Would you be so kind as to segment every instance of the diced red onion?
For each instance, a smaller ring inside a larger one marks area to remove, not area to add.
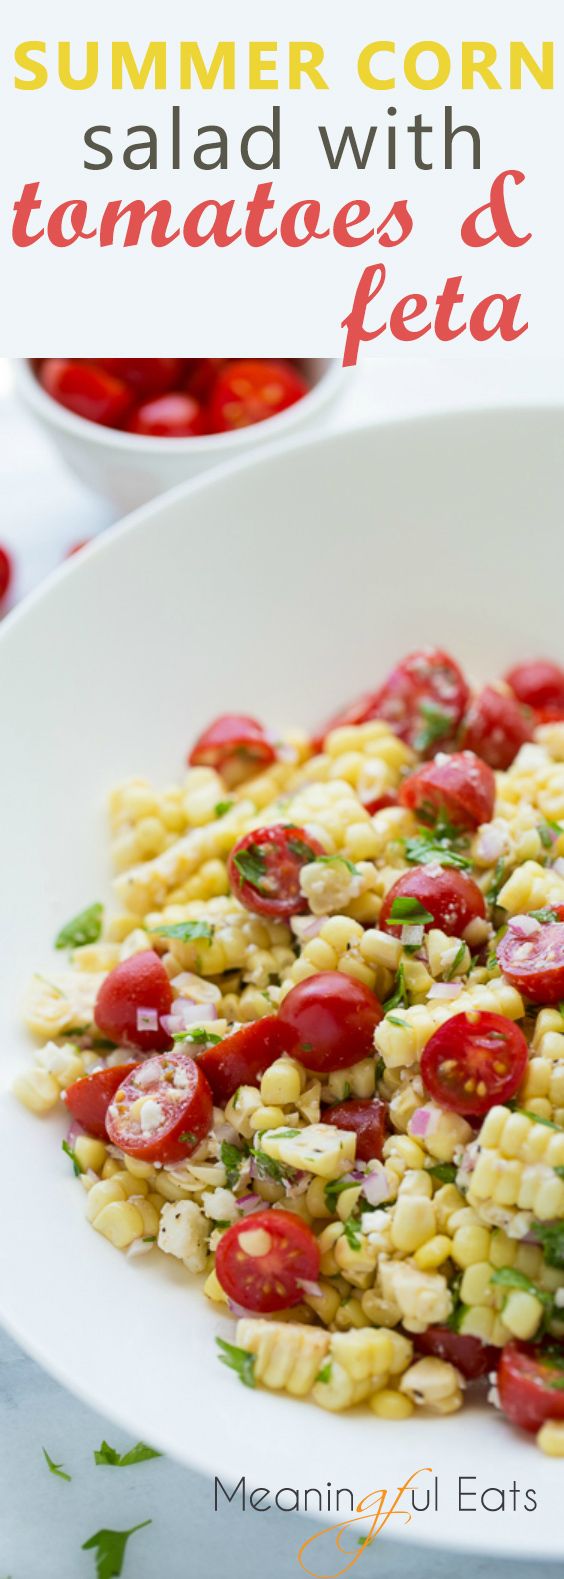
[[[368,1171],[364,1177],[362,1188],[362,1194],[370,1205],[376,1207],[389,1198],[390,1188],[386,1173],[384,1169],[376,1171]]]
[[[303,1291],[307,1295],[311,1297],[322,1297],[323,1291],[318,1283],[312,1280],[304,1279],[296,1279],[296,1283]]]
[[[264,1207],[265,1203],[261,1197],[253,1193],[237,1198],[237,1208],[245,1215],[250,1214]]]
[[[72,1120],[67,1130],[66,1137],[66,1142],[71,1149],[73,1148],[77,1139],[86,1133],[83,1127],[76,1120]]]
[[[416,1109],[411,1119],[409,1127],[411,1135],[423,1137],[428,1133],[434,1116],[430,1110],[424,1107]]]
[[[457,982],[436,982],[429,990],[428,995],[428,999],[438,999],[449,1000],[459,995],[460,991],[460,984]]]
[[[564,877],[564,857],[560,856],[552,863],[552,869],[559,877]]]
[[[296,1198],[305,1193],[309,1187],[311,1180],[311,1176],[303,1170],[298,1170],[292,1179],[283,1178],[282,1182],[287,1198]]]
[[[141,1032],[146,1031],[150,1032],[158,1030],[158,1015],[156,1010],[151,1008],[138,1008],[136,1015],[136,1025],[137,1031]]]
[[[161,1016],[161,1024],[169,1035],[180,1034],[184,1031],[189,1029],[191,1025],[217,1017],[215,1013],[211,1013],[207,1004],[202,1004],[183,998],[177,998],[175,1002],[171,1013]]]
[[[412,947],[419,947],[423,941],[424,931],[423,925],[419,924],[407,924],[402,926],[400,934],[402,945]]]
[[[153,1247],[153,1240],[149,1243],[142,1238],[139,1238],[131,1242],[126,1251],[127,1258],[134,1258],[149,1253]]]
[[[248,1308],[246,1308],[238,1304],[230,1298],[228,1298],[227,1302],[229,1310],[236,1316],[241,1318],[254,1317],[260,1317],[261,1313]]]
[[[495,863],[506,849],[506,836],[501,830],[490,825],[483,825],[478,838],[477,851],[479,858],[487,862]]]
[[[540,930],[541,924],[535,917],[525,914],[520,914],[510,918],[508,922],[509,929],[517,936],[527,938],[531,936],[536,932]]]
[[[291,924],[292,930],[299,941],[308,941],[317,936],[328,917],[324,914],[323,916],[302,918],[298,917],[293,919]]]

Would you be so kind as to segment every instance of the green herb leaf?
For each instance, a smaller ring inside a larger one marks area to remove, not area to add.
[[[103,920],[104,908],[101,903],[94,903],[79,913],[63,926],[55,940],[56,949],[75,948],[97,942],[101,936]]]
[[[404,1007],[408,1007],[408,998],[405,980],[405,970],[403,964],[400,964],[394,982],[394,990],[391,996],[382,1005],[385,1014],[399,1006]]]
[[[122,1572],[127,1542],[133,1534],[151,1524],[152,1520],[148,1519],[126,1531],[117,1531],[105,1529],[101,1529],[82,1545],[82,1550],[96,1550],[96,1579],[118,1579]]]
[[[558,916],[556,912],[548,906],[540,909],[529,912],[530,916],[542,924],[545,924],[558,921]]]
[[[218,1044],[222,1039],[222,1037],[201,1027],[198,1027],[191,1030],[174,1034],[173,1039],[175,1043],[183,1043],[187,1042],[196,1045],[210,1046]]]
[[[487,891],[487,898],[492,905],[498,904],[497,903],[499,893],[505,882],[506,872],[506,863],[503,858],[499,858],[495,866],[491,883]]]
[[[66,1140],[62,1140],[62,1151],[68,1156],[72,1163],[74,1173],[77,1178],[84,1172],[84,1170],[77,1157],[75,1152],[71,1147]]]
[[[355,1182],[351,1177],[341,1177],[336,1179],[330,1180],[325,1184],[324,1191],[324,1196],[327,1209],[333,1214],[336,1209],[337,1198],[346,1190],[351,1188]]]
[[[217,802],[214,808],[214,814],[216,818],[220,818],[227,814],[235,803],[232,799],[228,799],[221,801],[221,800]]]
[[[54,1475],[66,1482],[71,1482],[72,1477],[64,1471],[62,1464],[58,1464],[54,1462],[45,1448],[43,1446],[42,1450],[44,1457],[50,1472]]]
[[[317,864],[334,864],[339,863],[344,865],[352,875],[358,875],[359,870],[357,865],[341,854],[335,854],[331,855],[323,855],[313,857]]]
[[[558,822],[548,818],[544,818],[538,826],[538,832],[542,844],[545,849],[551,849],[558,836],[562,834],[564,830]]]
[[[233,1188],[238,1183],[240,1174],[241,1167],[245,1159],[245,1153],[235,1145],[222,1140],[220,1148],[220,1159],[224,1166],[226,1171],[226,1180],[229,1188]]]
[[[251,1154],[257,1166],[259,1178],[269,1178],[277,1182],[282,1182],[284,1178],[292,1176],[295,1170],[286,1168],[275,1160],[269,1157],[261,1148],[259,1143],[257,1141],[251,1150]]]
[[[434,917],[420,902],[414,895],[397,895],[393,901],[388,919],[389,923],[396,925],[411,924],[423,924],[433,921]]]
[[[546,1223],[534,1221],[531,1224],[531,1229],[542,1245],[544,1256],[548,1265],[564,1270],[564,1221],[553,1223]]]
[[[457,1169],[453,1163],[436,1163],[427,1167],[427,1170],[433,1178],[442,1184],[454,1183],[456,1179]]]
[[[220,1338],[216,1338],[216,1346],[222,1351],[218,1356],[220,1361],[235,1371],[242,1383],[248,1387],[254,1388],[256,1384],[255,1379],[255,1370],[256,1356],[249,1351],[231,1344]]]
[[[564,1165],[558,1165],[553,1168],[553,1170],[560,1179],[564,1179]]]
[[[457,970],[465,955],[466,949],[466,944],[462,940],[445,977],[446,982],[450,982],[456,974]]]
[[[332,1374],[332,1363],[330,1359],[325,1362],[317,1374],[316,1379],[317,1382],[326,1383],[330,1382]]]
[[[453,719],[452,714],[446,712],[430,702],[422,701],[419,710],[424,722],[413,742],[415,750],[419,752],[424,752],[436,741],[443,738],[451,733],[453,728]]]
[[[530,1277],[512,1267],[503,1267],[493,1272],[490,1278],[492,1284],[510,1290],[521,1290],[532,1294],[544,1305],[552,1309],[553,1303],[553,1296],[548,1292],[541,1290]]]
[[[261,891],[266,873],[266,862],[258,845],[252,844],[234,853],[233,860],[234,864],[242,878]]]
[[[351,1216],[345,1220],[344,1227],[345,1237],[350,1248],[355,1251],[360,1249],[362,1240],[362,1232],[360,1223],[358,1219]]]
[[[95,1464],[116,1467],[129,1467],[141,1462],[162,1456],[158,1451],[153,1449],[142,1442],[138,1442],[134,1447],[124,1454],[120,1454],[103,1439],[100,1449],[94,1452]]]
[[[299,1135],[301,1132],[299,1128],[288,1127],[284,1128],[278,1126],[275,1131],[276,1137],[278,1139],[293,1138]]]
[[[408,1022],[396,1015],[392,1014],[387,1014],[386,1018],[389,1023],[395,1026],[398,1026],[404,1028],[408,1026]]]
[[[184,1130],[178,1137],[182,1143],[188,1146],[195,1146],[198,1137],[192,1131]]]
[[[288,841],[288,848],[298,859],[305,863],[314,862],[317,858],[315,850],[303,840],[296,838],[290,838]]]
[[[531,1121],[549,1128],[563,1134],[562,1127],[556,1124],[551,1120],[532,1112],[518,1108],[514,1110],[525,1116]]]
[[[191,942],[197,940],[212,941],[214,933],[214,927],[209,923],[203,920],[188,920],[151,929],[155,935],[179,940],[185,942]]]

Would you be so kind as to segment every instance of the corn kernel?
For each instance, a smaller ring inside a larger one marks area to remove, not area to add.
[[[144,1229],[143,1219],[138,1209],[131,1202],[115,1200],[108,1203],[96,1216],[93,1224],[94,1228],[111,1242],[118,1249],[125,1249],[135,1240],[142,1237]]]
[[[432,1270],[441,1266],[446,1259],[451,1255],[452,1240],[447,1235],[435,1235],[418,1249],[415,1253],[414,1260],[417,1266],[422,1270]]]
[[[407,1418],[414,1412],[414,1405],[411,1399],[407,1395],[391,1389],[384,1388],[372,1395],[369,1401],[371,1410],[377,1417],[388,1420],[402,1420]]]
[[[541,1451],[550,1457],[564,1457],[564,1421],[558,1420],[546,1420],[538,1432],[536,1439],[537,1444]]]

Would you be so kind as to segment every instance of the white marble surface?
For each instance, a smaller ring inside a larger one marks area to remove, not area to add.
[[[131,1445],[120,1431],[75,1400],[17,1348],[9,1338],[0,1333],[0,1579],[95,1579],[94,1555],[80,1551],[83,1541],[101,1527],[124,1529],[151,1517],[153,1524],[132,1539],[124,1565],[124,1579],[223,1579],[261,1579],[267,1567],[270,1579],[283,1579],[299,1571],[296,1550],[312,1527],[295,1515],[271,1512],[266,1517],[228,1507],[215,1514],[211,1482],[167,1460],[156,1460],[127,1470],[96,1467],[92,1455],[104,1437],[122,1451]],[[89,495],[65,473],[48,444],[13,400],[9,368],[0,361],[0,537],[14,553],[17,564],[16,593],[22,596],[57,563],[71,544],[107,527],[112,517],[108,507]],[[449,366],[422,361],[412,365],[378,362],[346,375],[345,397],[328,418],[334,426],[428,410],[525,400],[564,401],[564,373],[553,365],[520,362],[517,385],[509,357],[499,360],[486,359],[482,367],[458,359]],[[397,1548],[381,1538],[357,1572],[396,1579],[451,1579],[456,1559],[453,1555],[419,1551],[414,1541]],[[475,1579],[534,1579],[539,1564],[471,1559]],[[50,1475],[42,1455],[42,1447],[73,1476],[70,1485]],[[80,1322],[80,1290],[74,1290],[69,1272],[68,1322]],[[127,1336],[120,1337],[127,1364]]]

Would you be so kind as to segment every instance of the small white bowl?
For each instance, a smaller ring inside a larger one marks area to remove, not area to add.
[[[106,497],[123,513],[145,503],[170,488],[226,461],[241,458],[266,441],[287,436],[295,430],[320,428],[327,404],[341,392],[344,380],[340,365],[328,359],[298,359],[311,385],[309,392],[285,411],[250,426],[231,432],[184,438],[142,437],[106,427],[76,415],[55,401],[40,385],[30,361],[26,359],[15,362],[16,386],[22,398],[49,436],[67,465],[86,486]]]

